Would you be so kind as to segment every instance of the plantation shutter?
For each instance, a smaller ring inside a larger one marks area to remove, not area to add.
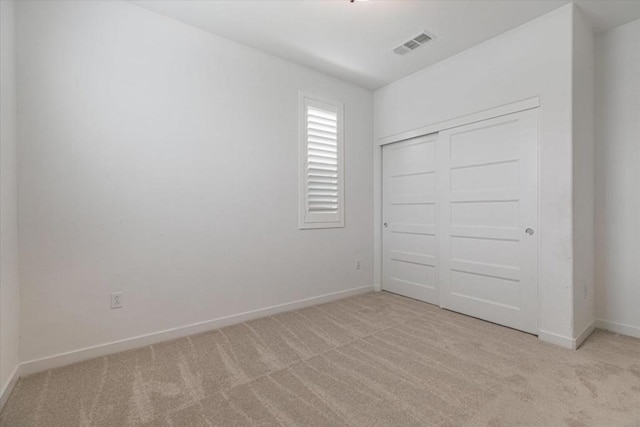
[[[343,210],[342,135],[342,106],[318,101],[304,97],[302,116],[304,122],[302,140],[302,148],[304,164],[301,169],[301,182],[304,194],[301,223],[302,228],[336,227],[343,226]]]

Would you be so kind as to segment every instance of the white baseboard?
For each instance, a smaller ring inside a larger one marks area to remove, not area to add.
[[[593,333],[596,328],[596,322],[594,321],[585,328],[577,337],[573,338],[561,335],[546,331],[539,330],[538,338],[542,341],[563,347],[569,349],[574,350],[578,349],[583,342]]]
[[[596,319],[596,327],[600,329],[604,329],[612,332],[637,338],[640,338],[640,327],[620,323],[601,319]]]
[[[375,288],[371,285],[332,293],[260,309],[171,329],[84,348],[22,363],[20,369],[20,375],[24,376],[86,360],[157,343],[203,332],[254,319],[336,300],[372,291]]]
[[[379,292],[382,291],[382,286],[379,284],[375,284],[374,283],[373,288],[375,292]]]
[[[13,371],[7,380],[5,384],[2,384],[2,388],[0,390],[0,411],[2,410],[15,386],[20,376],[21,364],[17,364]]]
[[[539,330],[538,337],[541,341],[560,346],[569,349],[575,349],[575,340],[572,338],[553,333],[547,331]]]
[[[593,320],[574,340],[573,338],[574,345],[573,349],[578,349],[587,338],[594,332],[596,328],[596,324]]]

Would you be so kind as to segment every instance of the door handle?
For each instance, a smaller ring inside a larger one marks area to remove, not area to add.
[[[384,222],[383,225],[386,229],[388,227],[388,223],[386,222]]]
[[[526,234],[530,235],[530,236],[534,234],[536,232],[531,228],[527,228],[525,231]]]

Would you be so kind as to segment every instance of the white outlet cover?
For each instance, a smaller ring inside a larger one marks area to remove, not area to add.
[[[122,308],[123,304],[123,293],[121,292],[115,292],[111,294],[111,308],[114,309],[118,308]]]

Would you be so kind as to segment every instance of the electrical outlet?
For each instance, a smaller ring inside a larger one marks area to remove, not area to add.
[[[355,268],[356,270],[360,270],[361,266],[361,261],[360,259],[356,259],[355,264]]]
[[[113,292],[111,295],[111,309],[122,308],[123,306],[123,293],[121,292]]]

